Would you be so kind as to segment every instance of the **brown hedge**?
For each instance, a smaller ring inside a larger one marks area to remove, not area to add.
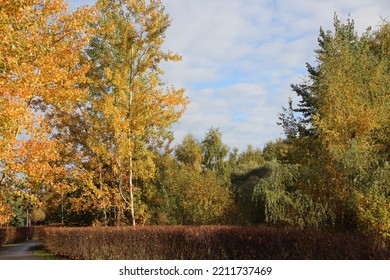
[[[0,245],[11,244],[25,241],[33,238],[34,236],[34,227],[4,227],[0,228]]]
[[[144,260],[151,259],[242,259],[276,259],[280,260],[289,259],[384,259],[390,257],[390,251],[388,246],[382,247],[375,246],[371,240],[361,235],[350,233],[330,233],[314,231],[306,231],[265,227],[233,227],[219,226],[197,227],[171,227],[153,226],[149,227],[88,228],[41,228],[40,238],[49,252],[72,259],[96,259],[117,260],[140,259]]]

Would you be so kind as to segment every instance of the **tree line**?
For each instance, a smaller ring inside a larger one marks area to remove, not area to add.
[[[250,146],[242,152],[223,143],[221,130],[211,127],[200,140],[189,134],[177,145],[172,144],[174,140],[170,127],[183,113],[188,103],[184,90],[162,84],[160,62],[181,60],[179,55],[161,49],[170,20],[161,1],[99,0],[95,6],[69,13],[63,1],[30,1],[1,2],[0,78],[0,224],[19,225],[29,220],[38,223],[64,223],[68,225],[219,224],[270,224],[358,231],[385,238],[390,234],[390,113],[389,75],[390,65],[390,24],[384,20],[375,30],[369,28],[361,35],[356,33],[353,19],[343,23],[334,15],[334,31],[320,29],[315,66],[307,64],[307,80],[291,86],[299,104],[290,101],[278,116],[286,137],[269,142],[261,149]]]

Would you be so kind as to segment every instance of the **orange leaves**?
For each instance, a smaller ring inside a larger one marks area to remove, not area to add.
[[[49,183],[54,181],[58,174],[64,167],[56,167],[55,162],[59,160],[56,150],[57,147],[55,142],[46,140],[42,141],[39,139],[35,139],[33,138],[25,141],[22,141],[18,150],[19,157],[18,162],[19,163],[16,167],[19,172],[27,177],[28,182],[32,185],[38,184],[38,187],[43,182]]]
[[[86,46],[91,30],[85,23],[93,19],[92,10],[88,9],[68,14],[62,1],[32,1],[27,5],[20,7],[19,12],[8,17],[8,22],[0,27],[4,32],[0,33],[2,60],[5,70],[1,72],[0,80],[14,89],[14,94],[27,101],[31,98],[38,95],[46,102],[60,104],[67,100],[74,100],[72,91],[76,82],[80,82],[88,68],[80,67],[79,60],[82,53],[82,48]],[[10,12],[2,8],[2,16]],[[11,5],[7,7],[12,10]]]
[[[95,14],[93,9],[83,8],[71,13],[67,11],[67,5],[61,0],[29,0],[25,1],[0,1],[0,17],[3,21],[0,25],[0,160],[0,187],[13,188],[18,188],[31,195],[26,200],[33,200],[34,194],[38,194],[43,190],[53,189],[56,184],[63,185],[67,170],[58,152],[67,148],[52,137],[56,128],[50,125],[54,118],[47,118],[57,110],[66,110],[77,101],[86,99],[86,91],[79,86],[86,82],[85,74],[89,69],[89,64],[85,58],[84,49],[87,45],[93,32],[88,23],[94,21]]]
[[[3,191],[0,191],[0,225],[3,225],[7,223],[13,216],[13,210],[12,208],[7,201],[7,199],[6,195],[1,192]]]

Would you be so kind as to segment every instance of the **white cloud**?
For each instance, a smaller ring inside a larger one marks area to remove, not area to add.
[[[306,62],[315,63],[314,50],[317,46],[317,39],[320,27],[332,30],[334,12],[338,13],[340,20],[345,21],[350,13],[360,34],[370,25],[375,26],[380,20],[379,16],[386,17],[383,13],[390,10],[388,1],[353,0],[337,1],[308,0],[294,1],[260,1],[256,0],[236,1],[210,0],[172,0],[164,2],[167,11],[173,20],[171,28],[167,32],[166,47],[182,55],[183,62],[167,65],[165,78],[172,84],[185,87],[191,103],[179,123],[173,127],[178,142],[186,133],[191,132],[200,139],[211,126],[222,129],[224,141],[232,147],[244,149],[248,143],[261,148],[267,141],[281,136],[282,129],[276,125],[278,112],[287,104],[288,97],[293,95],[289,85],[304,80]]]
[[[362,34],[369,25],[374,27],[381,21],[380,17],[389,19],[390,0],[302,0],[298,1],[280,0],[163,0],[167,13],[172,17],[172,26],[167,30],[165,47],[183,56],[183,62],[163,64],[163,68],[166,72],[163,80],[178,87],[184,87],[191,102],[179,123],[173,127],[177,141],[181,141],[182,137],[190,131],[200,139],[211,126],[220,127],[224,136],[224,141],[232,147],[244,149],[248,143],[261,148],[267,141],[281,136],[282,129],[276,125],[277,113],[287,104],[289,96],[293,96],[289,84],[302,82],[306,73],[305,62],[315,64],[314,50],[317,46],[317,40],[320,27],[333,30],[333,14],[337,13],[341,21],[345,22],[349,13],[354,20],[357,31]],[[71,0],[71,7],[94,2],[93,0]]]
[[[279,129],[276,125],[277,118],[274,105],[271,100],[266,99],[267,92],[261,84],[242,83],[222,88],[208,88],[190,92],[189,96],[191,103],[187,111],[181,119],[179,124],[174,126],[175,133],[178,140],[182,139],[188,132],[192,133],[199,139],[203,138],[206,131],[212,127],[219,127],[223,133],[223,138],[225,143],[232,147],[238,147],[242,149],[248,144],[259,146],[267,141],[267,136],[271,133],[280,133]]]

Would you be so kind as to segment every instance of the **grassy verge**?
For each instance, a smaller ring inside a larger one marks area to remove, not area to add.
[[[63,257],[57,256],[46,251],[43,245],[40,245],[33,248],[32,249],[34,255],[39,257],[45,260],[67,260],[67,259]]]

